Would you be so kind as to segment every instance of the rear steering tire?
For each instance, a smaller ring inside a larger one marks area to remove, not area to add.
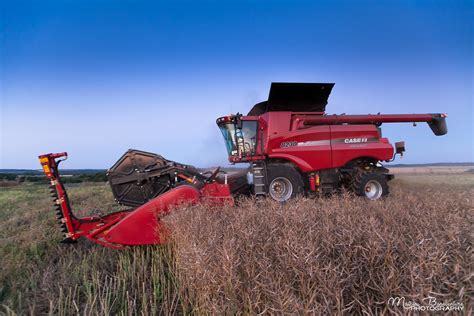
[[[284,202],[298,195],[303,193],[304,183],[301,174],[290,164],[286,163],[276,163],[267,165],[267,171],[268,195],[274,200],[280,202]]]
[[[356,175],[352,184],[352,189],[356,195],[364,197],[370,200],[376,200],[381,198],[385,196],[389,193],[387,179],[386,174],[371,169],[369,170],[360,170]]]

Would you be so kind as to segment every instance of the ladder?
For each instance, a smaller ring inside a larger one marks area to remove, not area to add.
[[[263,161],[259,161],[257,162],[252,162],[251,167],[252,172],[253,176],[253,187],[254,193],[256,197],[266,196],[267,194],[267,179],[265,162]]]

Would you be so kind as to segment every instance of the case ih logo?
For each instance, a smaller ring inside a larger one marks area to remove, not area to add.
[[[345,140],[344,138],[344,143],[348,144],[357,143],[363,143],[368,142],[368,138],[346,138]]]

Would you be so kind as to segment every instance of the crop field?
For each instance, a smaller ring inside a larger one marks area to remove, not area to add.
[[[0,314],[82,314],[108,314],[131,315],[169,314],[344,313],[405,313],[404,308],[388,303],[391,297],[400,297],[422,304],[427,297],[435,297],[438,302],[457,302],[465,304],[462,313],[472,314],[474,292],[472,277],[473,249],[474,175],[467,173],[430,173],[424,174],[402,174],[392,182],[390,196],[381,201],[369,202],[345,193],[326,198],[299,198],[283,205],[269,201],[240,200],[237,207],[207,208],[203,206],[181,207],[163,219],[172,233],[170,242],[166,246],[138,247],[120,251],[110,249],[82,240],[72,245],[58,244],[61,237],[46,184],[25,184],[0,189]],[[68,190],[74,212],[78,215],[118,210],[108,186],[102,183],[69,185]]]

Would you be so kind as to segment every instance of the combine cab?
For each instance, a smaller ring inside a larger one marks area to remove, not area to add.
[[[439,136],[447,133],[446,114],[330,115],[324,113],[334,83],[272,83],[268,100],[255,105],[246,116],[240,114],[225,116],[217,119],[217,124],[223,136],[230,163],[246,163],[251,167],[229,174],[217,169],[206,171],[168,160],[156,154],[135,150],[127,151],[108,171],[108,179],[117,202],[131,209],[102,216],[78,219],[73,215],[58,169],[59,163],[67,157],[66,153],[41,155],[39,159],[46,175],[51,182],[51,191],[57,211],[58,219],[65,236],[64,242],[73,242],[83,236],[95,242],[114,248],[130,245],[161,244],[159,218],[175,206],[182,203],[232,204],[235,196],[247,194],[263,197],[267,196],[277,201],[284,202],[300,194],[326,194],[345,189],[370,200],[376,200],[388,194],[388,183],[393,177],[381,164],[394,159],[396,154],[402,155],[405,150],[404,142],[398,142],[393,146],[382,134],[381,125],[385,123],[416,122],[427,122],[434,134]]]

